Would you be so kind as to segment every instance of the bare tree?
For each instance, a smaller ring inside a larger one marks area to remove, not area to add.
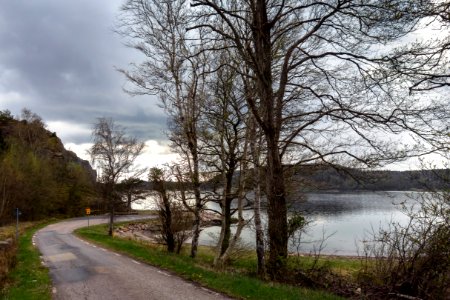
[[[432,78],[445,78],[447,67],[445,59],[448,52],[449,38],[408,43],[409,35],[434,20],[438,22],[445,21],[445,9],[439,1],[425,0],[418,6],[416,1],[390,0],[372,0],[364,2],[354,0],[302,1],[287,0],[282,2],[257,0],[239,1],[193,0],[189,9],[184,1],[169,0],[161,1],[128,0],[123,9],[126,14],[122,19],[122,33],[135,42],[129,44],[146,55],[147,60],[132,72],[123,72],[138,87],[137,94],[159,93],[167,110],[172,117],[172,139],[179,150],[188,158],[198,209],[202,208],[199,186],[200,148],[198,134],[201,129],[201,110],[205,97],[205,76],[217,70],[208,68],[208,54],[233,50],[241,63],[236,69],[255,90],[254,96],[245,98],[247,107],[265,138],[265,184],[268,203],[268,220],[269,250],[268,271],[273,278],[282,276],[287,256],[288,229],[284,165],[318,163],[333,165],[337,163],[370,168],[431,152],[441,145],[438,140],[449,136],[436,136],[434,132],[445,132],[442,120],[448,117],[445,98],[421,98],[413,91],[426,90],[419,87],[424,82],[432,84]],[[393,48],[393,42],[400,46]]]
[[[166,177],[163,170],[158,168],[150,168],[149,179],[153,184],[153,189],[157,191],[159,195],[161,200],[158,205],[159,207],[159,213],[162,229],[162,235],[167,247],[167,252],[174,252],[175,248],[175,240],[172,223],[172,208],[167,189],[165,185]]]
[[[100,168],[100,175],[99,180],[102,185],[103,194],[108,205],[110,214],[109,231],[109,235],[113,236],[114,217],[115,207],[116,203],[120,202],[120,197],[117,190],[117,185],[121,177],[131,170],[135,160],[141,153],[144,147],[144,143],[139,141],[135,138],[127,137],[123,128],[115,123],[112,119],[104,118],[99,118],[93,129],[92,135],[94,144],[89,151],[90,156],[93,163]]]
[[[161,239],[167,246],[168,252],[173,252],[180,253],[184,242],[190,237],[192,237],[193,209],[189,204],[183,202],[183,194],[185,196],[184,181],[179,181],[179,165],[167,165],[164,169],[154,168],[150,168],[149,179],[153,183],[153,188],[158,194],[157,201],[158,213],[161,224]],[[172,183],[175,189],[168,188],[167,182]]]
[[[422,7],[435,8],[434,1],[423,1],[419,7],[415,1],[383,0],[362,1],[344,0],[316,1],[237,1],[193,0],[192,5],[196,20],[189,30],[206,30],[209,34],[205,40],[212,41],[206,48],[216,52],[224,50],[215,46],[218,40],[223,40],[238,52],[243,63],[251,70],[250,77],[255,83],[256,97],[247,99],[247,104],[264,136],[266,144],[266,193],[268,198],[269,236],[269,254],[268,269],[272,277],[281,277],[287,255],[287,224],[286,194],[283,163],[323,162],[330,165],[338,161],[360,166],[374,167],[412,156],[420,155],[432,150],[404,144],[393,146],[393,142],[400,138],[426,140],[430,146],[435,140],[432,134],[439,125],[438,119],[446,112],[434,101],[420,100],[408,94],[408,88],[415,84],[412,74],[419,74],[421,70],[435,70],[437,75],[444,64],[443,56],[447,41],[416,43],[405,48],[393,50],[386,46],[395,41],[400,42],[405,36],[419,28],[424,16]]]
[[[209,64],[217,71],[208,78],[208,97],[205,106],[202,110],[204,128],[198,137],[202,140],[202,157],[209,173],[214,174],[214,178],[219,178],[210,195],[219,205],[222,222],[214,265],[220,267],[225,264],[242,230],[241,226],[245,223],[242,217],[242,211],[247,190],[246,183],[249,164],[246,151],[248,142],[248,131],[246,127],[245,120],[247,114],[241,79],[235,68],[228,65],[239,63],[233,59],[232,51],[219,53]],[[231,229],[232,216],[238,213],[238,230],[232,236]],[[233,202],[238,205],[233,207]]]
[[[202,36],[192,37],[186,30],[186,26],[190,21],[187,4],[181,0],[169,0],[163,1],[149,0],[128,0],[122,7],[122,14],[119,18],[118,32],[128,39],[128,45],[136,49],[145,55],[145,61],[131,70],[120,70],[135,87],[127,91],[134,95],[153,94],[158,94],[166,111],[170,117],[170,138],[173,143],[175,151],[179,153],[187,167],[188,174],[192,183],[191,188],[195,204],[191,208],[194,214],[194,226],[191,251],[191,257],[196,256],[200,232],[201,212],[205,204],[200,191],[201,180],[200,176],[201,160],[199,151],[201,146],[198,138],[200,110],[204,103],[205,91],[205,73],[208,66],[204,55],[193,56],[192,53],[199,53],[202,44],[192,42]]]

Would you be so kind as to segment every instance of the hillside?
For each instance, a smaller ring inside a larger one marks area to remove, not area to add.
[[[65,149],[61,141],[56,134],[48,131],[40,117],[24,109],[21,119],[16,119],[7,111],[0,112],[0,223],[6,223],[13,218],[13,210],[18,207],[22,213],[21,219],[34,220],[54,215],[75,216],[81,214],[84,206],[92,192],[96,174],[88,162],[77,157],[75,153]]]

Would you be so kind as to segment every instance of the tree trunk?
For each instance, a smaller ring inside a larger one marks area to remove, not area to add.
[[[194,211],[194,215],[193,234],[191,246],[191,252],[190,257],[195,258],[197,254],[197,251],[199,242],[199,238],[201,230],[200,225],[201,227],[201,212],[203,207],[202,204],[200,190],[199,183],[195,184],[194,183],[195,206]]]
[[[197,140],[196,130],[195,128],[196,124],[191,123],[190,126],[191,130],[188,130],[188,142],[190,153],[191,151],[193,168],[192,177],[194,191],[195,201],[194,215],[193,234],[191,248],[191,252],[190,256],[193,258],[196,258],[199,241],[199,237],[201,230],[201,213],[203,206],[200,189],[199,161],[198,157]]]
[[[114,208],[114,204],[113,200],[110,200],[110,215],[109,226],[108,235],[112,237],[113,236],[114,224],[114,212],[115,214]]]
[[[278,149],[274,140],[268,140],[267,143],[268,147],[267,152],[267,157],[268,165],[266,177],[267,181],[268,215],[269,253],[269,258],[267,268],[267,270],[272,279],[280,278],[283,274],[286,264],[288,239],[287,232],[287,209],[285,195],[284,180],[282,164],[278,153]]]
[[[171,253],[175,251],[175,242],[174,235],[172,229],[172,213],[169,199],[168,198],[165,189],[164,190],[162,194],[164,206],[164,234],[166,235],[167,251]]]
[[[127,196],[127,209],[128,213],[131,213],[131,209],[132,195],[131,191],[132,190],[128,191]]]
[[[232,199],[231,197],[227,195],[227,197],[225,201],[225,207],[223,213],[224,213],[223,222],[224,233],[224,237],[220,247],[221,248],[220,255],[223,255],[230,244],[231,231],[230,226],[231,228],[231,205]]]
[[[260,181],[259,183],[260,177],[260,171],[257,171],[255,175],[258,178],[255,187],[254,211],[254,219],[256,235],[256,243],[257,265],[257,273],[260,278],[265,278],[266,274],[265,259],[265,251],[264,236],[264,232],[261,219],[261,200]]]
[[[282,117],[281,113],[282,109],[281,98],[274,93],[273,88],[271,26],[268,21],[267,8],[266,0],[257,0],[256,4],[255,17],[253,21],[253,37],[256,62],[256,86],[258,95],[261,102],[262,126],[267,145],[267,171],[266,175],[267,181],[266,187],[268,204],[268,212],[269,258],[267,266],[267,270],[272,279],[280,278],[283,274],[285,267],[287,255],[287,210],[285,196],[284,180],[282,163],[278,145]]]
[[[245,221],[243,217],[243,212],[244,184],[242,183],[239,188],[238,197],[238,225],[235,233],[231,239],[231,232],[230,228],[231,222],[231,202],[233,198],[228,193],[225,202],[226,206],[224,210],[229,212],[226,215],[222,220],[227,222],[227,224],[222,224],[222,227],[226,226],[223,236],[224,239],[220,245],[220,255],[214,259],[214,266],[219,268],[223,267],[229,258],[232,252],[231,251],[235,248],[236,244],[239,239],[243,229],[245,225]],[[241,170],[241,179],[244,183],[246,175],[244,170]],[[231,187],[231,182],[233,175],[227,174],[230,176],[227,176],[230,181],[229,183]],[[232,192],[230,187],[229,192]]]
[[[231,205],[232,199],[228,194],[224,194],[221,207],[222,209],[222,215],[221,222],[222,220],[220,235],[217,247],[217,251],[213,263],[214,267],[219,267],[222,265],[221,258],[230,246],[231,230]],[[228,190],[228,188],[225,189]]]
[[[200,191],[200,186],[198,170],[198,160],[194,164],[194,188],[195,202],[194,215],[193,234],[191,248],[191,252],[190,257],[195,258],[196,257],[201,229],[201,212],[203,207],[202,202]]]
[[[201,231],[200,226],[201,221],[200,214],[200,209],[195,209],[194,214],[193,234],[191,246],[191,252],[190,256],[191,258],[195,258],[197,254],[199,240],[199,236]]]
[[[220,250],[214,261],[214,265],[217,267],[223,267],[229,258],[239,239],[243,228],[245,225],[245,221],[243,217],[243,203],[244,195],[246,190],[245,185],[247,179],[248,161],[247,155],[248,151],[248,147],[250,140],[250,131],[247,127],[245,138],[245,142],[242,156],[240,160],[240,167],[239,182],[237,191],[238,209],[238,225],[235,233],[231,239],[231,204],[234,197],[232,194],[233,179],[238,163],[234,154],[234,149],[230,151],[230,155],[228,161],[228,168],[225,174],[225,188],[222,209],[223,216],[222,219],[222,231],[221,236],[223,239],[219,244]],[[224,159],[223,161],[223,166],[225,166]],[[222,149],[224,149],[223,144],[222,145]]]
[[[190,257],[195,258],[197,253],[199,234],[200,236],[200,226],[201,221],[200,212],[202,207],[201,202],[200,194],[199,185],[194,183],[195,206],[193,208],[187,200],[186,191],[183,186],[182,190],[180,191],[181,195],[181,199],[184,207],[194,215],[193,228],[192,232],[193,234],[191,245],[191,250]],[[183,176],[178,168],[176,173],[178,173],[177,177],[179,182],[183,183]],[[198,188],[195,187],[198,186]]]
[[[224,190],[222,205],[221,204],[222,212],[222,226],[221,231],[224,233],[222,234],[218,244],[219,250],[218,252],[219,256],[223,255],[229,246],[230,242],[231,232],[231,204],[233,199],[232,192],[232,183],[235,165],[232,161],[230,164],[230,169],[225,175],[225,181],[226,179]]]
[[[243,229],[245,225],[245,221],[242,215],[242,198],[239,198],[238,202],[239,210],[238,218],[239,220],[236,232],[233,236],[229,241],[229,245],[228,246],[218,259],[216,263],[216,266],[220,267],[225,265],[231,254],[231,251],[235,248],[236,244],[239,239]]]
[[[168,252],[173,253],[175,250],[175,240],[172,225],[172,209],[170,201],[165,184],[165,179],[166,177],[163,170],[156,168],[152,168],[150,171],[150,178],[153,182],[154,188],[159,194],[161,202],[158,202],[159,211],[159,215],[162,228],[161,233],[166,243],[167,249]]]
[[[261,182],[262,178],[261,173],[261,163],[260,163],[262,143],[261,131],[257,129],[258,124],[254,115],[261,112],[254,111],[252,116],[248,119],[249,141],[249,145],[251,153],[251,160],[253,164],[253,178],[254,200],[253,206],[254,216],[254,220],[256,235],[257,272],[259,277],[263,279],[266,277],[265,252],[265,234],[261,219]],[[244,85],[247,103],[255,103],[255,96],[254,94],[256,89],[252,88],[253,84],[244,77]]]
[[[260,142],[256,143],[257,136],[256,135],[256,129],[255,124],[253,119],[250,124],[251,128],[250,145],[252,155],[252,159],[254,168],[254,203],[253,207],[254,213],[254,220],[256,235],[256,243],[257,265],[257,273],[260,278],[265,278],[266,275],[265,258],[264,232],[261,219],[261,168],[259,160],[260,160]]]

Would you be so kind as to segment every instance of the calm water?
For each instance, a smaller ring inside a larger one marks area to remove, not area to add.
[[[307,195],[307,201],[293,206],[291,210],[302,212],[311,222],[306,231],[302,236],[299,243],[295,240],[291,240],[289,244],[289,250],[293,252],[310,253],[322,247],[322,253],[340,255],[358,255],[358,248],[362,250],[362,240],[368,237],[368,234],[376,230],[381,226],[385,227],[391,220],[405,224],[409,219],[398,208],[398,204],[405,201],[412,205],[411,196],[418,196],[418,193],[392,192],[371,193],[352,193],[348,194],[338,193],[311,193]],[[202,244],[214,244],[219,233],[220,227],[212,227],[204,229],[200,237]],[[251,247],[255,246],[255,234],[250,225],[242,234],[242,242]],[[250,212],[246,212],[246,218],[249,219],[254,215]],[[321,246],[321,240],[326,239]]]
[[[307,195],[307,201],[293,205],[291,210],[303,213],[311,222],[306,232],[302,234],[301,242],[291,240],[289,244],[289,251],[296,252],[309,253],[320,248],[321,241],[324,237],[328,237],[322,245],[322,253],[326,254],[347,255],[358,255],[358,248],[362,250],[362,240],[367,237],[370,232],[388,224],[391,220],[405,224],[409,219],[398,208],[397,204],[404,202],[412,204],[411,196],[416,198],[420,193],[407,192],[363,192],[361,193],[311,193]],[[218,226],[203,229],[200,238],[200,243],[206,245],[214,245],[220,230]],[[242,243],[249,247],[254,247],[255,234],[251,224],[242,233]],[[250,220],[253,214],[248,210],[245,214],[246,219]],[[266,220],[266,214],[262,217]]]

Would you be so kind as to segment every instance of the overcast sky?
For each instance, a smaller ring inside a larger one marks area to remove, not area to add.
[[[141,58],[137,52],[124,46],[120,37],[112,31],[122,0],[41,0],[37,1],[23,0],[0,0],[0,110],[8,109],[17,117],[25,106],[41,116],[51,131],[55,131],[67,147],[86,159],[85,150],[90,142],[92,127],[98,117],[111,117],[119,124],[125,126],[130,134],[147,141],[146,156],[140,160],[152,160],[151,164],[169,159],[168,149],[164,132],[166,125],[166,118],[155,97],[147,96],[131,97],[122,91],[125,81],[124,76],[115,70],[115,67],[126,68],[128,64]]]
[[[82,158],[88,159],[85,150],[89,147],[92,127],[98,117],[111,117],[119,124],[125,126],[130,134],[146,141],[145,153],[139,160],[140,165],[151,166],[164,163],[175,157],[169,150],[164,131],[166,127],[166,116],[159,106],[156,97],[146,96],[131,97],[122,91],[126,79],[115,68],[127,68],[128,63],[141,61],[139,53],[123,45],[121,37],[112,31],[122,0],[0,0],[0,110],[8,109],[17,117],[25,106],[41,116],[48,126],[49,130],[56,132],[67,148],[74,151]],[[409,169],[412,164],[403,164],[399,169]]]

